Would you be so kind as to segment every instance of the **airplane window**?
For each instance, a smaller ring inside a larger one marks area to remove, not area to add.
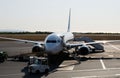
[[[56,43],[56,40],[47,40],[47,43]]]

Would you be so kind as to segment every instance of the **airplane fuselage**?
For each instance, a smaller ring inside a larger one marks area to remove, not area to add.
[[[53,33],[47,36],[45,40],[45,51],[49,54],[56,54],[62,51],[65,46],[66,48],[66,44],[70,39],[71,41],[74,37],[74,36],[71,32],[68,32],[60,34],[58,33]]]

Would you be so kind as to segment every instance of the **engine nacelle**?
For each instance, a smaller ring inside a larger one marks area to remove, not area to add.
[[[90,48],[86,46],[82,46],[84,47],[78,47],[77,50],[77,54],[80,55],[88,55],[90,52]]]
[[[43,52],[44,51],[44,47],[40,44],[36,44],[38,45],[34,45],[32,49],[32,52]]]

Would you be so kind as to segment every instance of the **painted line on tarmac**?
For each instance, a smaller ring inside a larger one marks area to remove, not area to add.
[[[83,70],[77,70],[65,71],[60,71],[57,73],[66,72],[86,72],[99,71],[106,71],[103,69],[87,69]],[[51,73],[52,73],[52,72],[51,71]]]
[[[120,74],[111,74],[113,75],[108,75],[96,76],[87,76],[75,77],[71,77],[74,78],[107,78],[111,77],[109,78],[120,76]]]
[[[106,67],[102,59],[100,59],[100,62],[104,70],[106,70]]]
[[[112,58],[113,57],[115,56],[113,55],[107,55]]]
[[[115,74],[116,76],[120,76],[120,74]]]
[[[89,69],[81,70],[77,70],[65,71],[60,71],[57,73],[66,72],[86,72],[99,71],[105,71],[116,70],[120,70],[120,68],[107,68],[106,70],[104,69]],[[54,70],[55,71],[51,71],[51,73],[56,71]]]
[[[95,78],[99,76],[84,76],[82,77],[71,77],[74,78]]]
[[[62,70],[60,71],[69,70],[73,70],[74,69],[74,65],[69,66],[65,65],[59,65],[61,66],[56,69],[57,70]]]
[[[16,74],[12,74],[0,75],[0,77],[11,76],[23,75],[25,74],[23,73],[20,73]]]
[[[113,45],[109,43],[106,44],[108,44],[115,49],[120,51],[120,48],[116,47]]]
[[[106,68],[109,70],[120,70],[120,68]]]

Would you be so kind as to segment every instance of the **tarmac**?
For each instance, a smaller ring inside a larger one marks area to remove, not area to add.
[[[6,61],[5,62],[0,64],[0,78],[120,78],[120,42],[114,42],[112,43],[108,43],[103,45],[105,49],[105,52],[96,53],[92,53],[88,55],[84,58],[80,56],[80,62],[77,62],[79,61],[73,59],[69,60],[65,60],[57,67],[53,69],[47,74],[29,74],[27,70],[27,62],[24,62],[14,61],[10,58]],[[28,44],[12,41],[9,41],[5,42],[0,42],[0,49],[5,51],[9,53],[7,54],[14,55],[19,54],[20,51],[22,54],[22,51],[27,52],[31,52],[32,46],[34,44]]]

